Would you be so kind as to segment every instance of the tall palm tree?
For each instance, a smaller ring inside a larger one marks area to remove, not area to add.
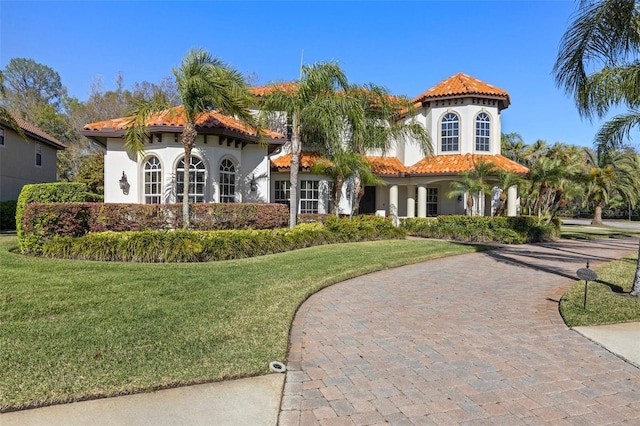
[[[192,49],[185,55],[180,66],[173,70],[179,95],[184,109],[185,125],[182,134],[182,141],[184,149],[184,182],[182,198],[183,228],[189,228],[189,175],[192,149],[195,145],[197,135],[196,122],[199,116],[209,111],[216,110],[224,114],[234,116],[243,121],[257,131],[259,130],[249,109],[254,101],[242,74],[216,57],[201,49]],[[137,155],[143,152],[145,141],[149,139],[146,123],[153,116],[169,108],[167,100],[162,96],[155,96],[152,101],[140,101],[133,108],[125,138],[127,148]]]
[[[352,87],[349,94],[359,101],[362,113],[362,120],[357,121],[362,126],[353,129],[347,141],[345,149],[363,156],[374,152],[384,155],[393,147],[403,142],[417,143],[425,157],[432,154],[433,148],[430,135],[423,125],[413,119],[417,112],[413,102],[407,97],[390,95],[387,90],[371,83]],[[372,184],[380,179],[372,179],[370,166],[356,171],[353,176],[354,187],[353,188],[354,198],[352,214],[358,209],[360,201],[365,192],[363,183]]]
[[[501,135],[501,154],[506,157],[516,162],[523,164],[524,162],[524,154],[526,146],[522,137],[519,133],[515,132],[504,134]]]
[[[587,197],[586,202],[591,204],[594,208],[594,215],[591,224],[602,224],[602,208],[608,204],[615,192],[619,194],[634,206],[637,201],[637,194],[640,187],[640,164],[636,155],[618,151],[604,155],[595,155],[586,149],[588,168],[585,175],[587,183]]]
[[[290,226],[294,227],[297,223],[298,201],[298,176],[302,147],[336,147],[340,145],[345,135],[352,129],[361,127],[361,107],[354,97],[348,95],[349,85],[345,74],[335,62],[302,66],[299,82],[295,85],[287,84],[276,84],[260,99],[261,119],[267,120],[273,116],[284,112],[291,121],[291,129],[290,152],[291,156],[290,179]]]
[[[579,113],[585,117],[605,116],[612,106],[628,106],[627,113],[618,115],[604,124],[598,132],[595,139],[597,155],[605,154],[616,150],[629,138],[631,129],[640,125],[640,85],[636,83],[640,80],[640,8],[636,0],[586,0],[581,2],[573,21],[563,37],[554,68],[556,83],[568,93],[574,96]],[[631,294],[637,296],[640,292],[640,256]]]

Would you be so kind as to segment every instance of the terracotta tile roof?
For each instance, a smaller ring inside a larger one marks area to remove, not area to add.
[[[23,131],[27,133],[28,136],[31,136],[41,140],[51,145],[57,149],[65,149],[66,145],[37,127],[18,117],[12,114],[12,116]]]
[[[278,89],[282,90],[288,93],[292,93],[296,91],[299,85],[297,82],[284,82],[280,83],[274,83],[266,85],[260,86],[254,86],[249,88],[250,92],[259,97],[269,94]]]
[[[309,170],[319,159],[323,158],[323,155],[317,152],[301,152],[300,165],[301,169],[305,170]],[[279,171],[286,171],[290,170],[291,166],[291,154],[286,154],[279,157],[272,159],[271,163],[273,168],[277,169]]]
[[[380,175],[398,175],[402,173],[406,173],[410,170],[401,163],[399,159],[395,157],[387,157],[367,156],[366,159],[371,164],[373,173]]]
[[[450,97],[464,95],[472,95],[496,97],[503,97],[509,105],[510,101],[508,92],[463,73],[459,73],[442,81],[415,98],[415,102],[422,102],[428,99],[446,97]]]
[[[482,160],[488,162],[492,162],[499,168],[506,171],[522,175],[527,174],[529,169],[522,165],[500,155],[464,154],[466,155],[442,155],[426,157],[411,167],[409,172],[413,175],[420,174],[456,174],[465,171],[470,170],[474,168],[474,162],[477,163]]]
[[[215,111],[212,111],[200,114],[196,120],[196,127],[205,128],[218,128],[225,129],[252,136],[256,136],[255,130],[243,122]],[[148,119],[146,123],[147,126],[160,126],[181,128],[186,124],[186,118],[183,106],[176,106],[153,116]],[[123,131],[127,129],[127,124],[131,117],[122,117],[88,124],[84,126],[83,130],[96,132],[107,131]],[[284,139],[283,135],[279,133],[264,129],[263,131],[266,136],[273,139]]]

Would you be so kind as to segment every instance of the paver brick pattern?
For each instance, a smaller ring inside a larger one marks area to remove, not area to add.
[[[636,249],[637,240],[563,241],[545,244],[506,247],[493,251],[446,258],[374,273],[332,286],[312,296],[299,309],[292,326],[286,382],[279,420],[279,425],[494,425],[542,424],[569,425],[640,424],[640,370],[565,326],[558,312],[558,300],[564,290],[576,281],[575,272],[589,260],[592,266],[618,258]]]

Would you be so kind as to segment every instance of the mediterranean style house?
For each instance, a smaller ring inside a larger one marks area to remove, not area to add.
[[[57,181],[57,151],[65,149],[65,145],[43,131],[20,118],[13,117],[24,133],[24,138],[5,123],[0,123],[0,201],[17,200],[23,186],[27,184],[51,182]]]
[[[500,155],[501,113],[510,103],[508,92],[464,74],[459,73],[439,83],[414,99],[418,114],[414,118],[432,134],[433,155],[425,157],[417,144],[407,141],[395,147],[384,155],[372,152],[367,158],[376,174],[384,181],[386,185],[366,187],[359,208],[360,213],[400,217],[421,217],[465,213],[466,197],[446,197],[452,182],[460,179],[459,173],[471,169],[480,161],[491,162],[503,170],[522,175],[528,172],[527,168]],[[242,122],[215,112],[200,116],[197,123],[198,138],[192,154],[189,197],[194,202],[264,202],[289,203],[289,185],[290,158],[286,135],[268,130],[261,144],[252,130]],[[181,107],[175,107],[153,118],[147,124],[151,136],[144,149],[144,155],[137,157],[127,151],[124,142],[127,118],[119,118],[86,125],[81,133],[105,147],[105,202],[140,203],[157,203],[180,202],[182,193],[183,149],[180,137],[184,124],[184,114]],[[303,213],[330,213],[329,197],[330,181],[324,176],[311,174],[311,168],[319,156],[310,151],[302,154],[299,177],[298,212]],[[492,196],[474,196],[475,212],[481,215],[493,215],[499,194],[496,190]],[[347,214],[352,211],[352,197],[347,183],[338,211]],[[517,215],[517,191],[513,186],[508,190],[508,215]],[[252,88],[258,97],[268,86]]]

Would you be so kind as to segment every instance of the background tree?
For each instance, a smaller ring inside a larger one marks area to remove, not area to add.
[[[236,70],[202,49],[192,49],[185,55],[180,66],[173,71],[185,116],[185,124],[182,134],[182,141],[184,149],[184,183],[182,196],[183,210],[183,225],[185,229],[189,227],[189,197],[191,154],[197,138],[196,121],[201,114],[214,110],[236,117],[258,131],[254,118],[249,109],[254,101],[253,97],[249,92],[243,76]],[[149,136],[146,124],[151,117],[165,110],[171,106],[168,99],[163,93],[155,92],[152,100],[139,99],[131,110],[131,115],[125,137],[125,146],[137,156],[143,152],[145,142]]]
[[[501,155],[521,164],[524,164],[524,154],[526,146],[522,137],[519,133],[515,132],[505,134],[501,134]]]
[[[76,181],[81,182],[86,184],[89,191],[95,194],[104,195],[104,153],[100,151],[90,156],[84,156],[79,168]]]
[[[474,166],[471,170],[465,171],[459,174],[461,181],[452,181],[450,190],[447,194],[447,198],[453,198],[459,196],[466,196],[466,214],[470,216],[481,214],[478,209],[481,205],[478,202],[475,212],[473,208],[476,203],[474,203],[474,196],[481,197],[485,195],[491,195],[493,186],[488,181],[489,177],[497,174],[495,163],[481,159],[477,162],[474,161]]]
[[[594,155],[590,150],[585,150],[587,157],[587,169],[585,175],[585,179],[587,183],[587,195],[586,202],[591,204],[594,209],[594,215],[591,224],[596,225],[602,225],[602,210],[610,201],[615,194],[619,194],[634,207],[637,201],[637,194],[640,187],[640,164],[637,156],[624,152],[617,151]]]
[[[606,155],[617,150],[629,139],[631,130],[640,124],[640,87],[637,83],[640,78],[640,9],[636,0],[588,0],[580,3],[573,20],[563,36],[553,71],[557,84],[574,97],[579,113],[590,118],[594,116],[605,117],[612,106],[627,106],[627,112],[616,116],[603,125],[596,136],[595,141],[597,155]],[[637,296],[640,291],[640,272],[637,271],[631,294]],[[640,257],[637,269],[640,271]]]
[[[4,75],[0,70],[0,122],[4,123],[24,138],[25,137],[24,133],[22,129],[16,121],[14,117],[10,112],[10,111],[3,106],[2,101],[4,98],[6,92],[4,84]]]

